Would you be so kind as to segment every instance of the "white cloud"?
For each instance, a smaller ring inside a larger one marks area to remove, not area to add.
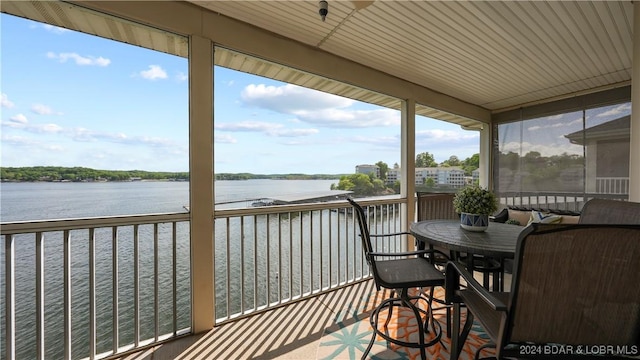
[[[279,129],[269,133],[269,135],[281,137],[296,137],[309,136],[314,135],[319,133],[320,132],[316,129]]]
[[[562,117],[552,116],[540,121],[535,121],[538,124],[527,127],[527,131],[535,131],[548,129],[553,128],[560,128],[573,127],[577,125],[581,125],[583,121],[581,116],[571,121],[566,121],[570,119],[565,119],[565,121],[560,121],[558,120],[562,120]]]
[[[358,136],[354,137],[351,141],[360,143],[364,143],[383,147],[398,148],[400,144],[400,138],[397,134],[396,136],[380,136],[376,137],[366,136]]]
[[[237,123],[228,123],[216,124],[215,128],[222,131],[239,132],[259,132],[270,136],[281,137],[295,137],[315,135],[320,132],[316,129],[287,129],[283,127],[285,125],[266,122],[252,121],[245,121]]]
[[[298,111],[294,113],[302,121],[316,125],[337,128],[356,128],[377,127],[400,126],[400,114],[397,110],[389,109],[361,110],[353,110],[330,108],[329,109],[315,110],[311,111],[305,110]]]
[[[216,134],[214,137],[214,142],[217,143],[226,143],[233,144],[237,143],[237,139],[233,138],[231,135],[227,134]]]
[[[40,133],[59,133],[63,131],[62,127],[56,124],[42,124],[40,125],[34,125],[30,126],[30,131]]]
[[[162,69],[161,66],[157,65],[149,65],[149,69],[148,70],[144,70],[139,73],[139,75],[148,80],[166,79],[168,76],[165,70]]]
[[[279,86],[271,86],[250,84],[241,92],[241,99],[244,104],[288,115],[295,115],[299,121],[305,122],[320,126],[336,128],[356,128],[390,126],[400,126],[400,112],[391,109],[353,110],[347,109],[357,103],[354,100],[290,84]]]
[[[9,144],[19,146],[30,146],[35,145],[38,143],[37,142],[29,138],[20,136],[12,135],[4,135],[4,133],[1,137],[2,142],[6,144]]]
[[[18,114],[11,117],[10,116],[10,121],[18,124],[23,125],[28,123],[28,121],[27,117],[23,114]]]
[[[312,111],[323,110],[329,108],[345,108],[351,106],[356,101],[342,97],[290,84],[279,86],[267,86],[263,84],[255,85],[250,83],[241,93],[241,98],[244,103],[250,106],[255,106],[286,114],[294,114],[300,111]]]
[[[602,113],[600,113],[595,116],[600,117],[618,116],[622,114],[626,114],[630,112],[631,110],[631,104],[629,103],[624,103],[610,109]]]
[[[52,109],[48,106],[41,104],[33,104],[31,108],[32,112],[33,112],[40,115],[62,115],[62,113],[61,112],[57,112]]]
[[[475,139],[479,139],[479,133],[475,131],[470,131],[462,130],[458,131],[437,129],[429,129],[429,130],[416,131],[416,143],[424,143],[431,144],[435,142],[440,143],[445,143],[468,142]]]
[[[68,32],[72,31],[71,30],[48,24],[42,24],[42,27],[46,30],[53,33],[58,34],[62,34]]]
[[[184,72],[178,72],[176,76],[176,80],[180,82],[187,81],[188,79],[188,75],[183,73]]]
[[[1,93],[0,98],[0,105],[5,108],[12,108],[14,107],[14,103],[10,101],[5,93]]]
[[[73,60],[77,65],[84,66],[96,66],[105,67],[109,65],[111,61],[107,58],[90,56],[85,57],[80,55],[76,53],[62,53],[56,54],[52,52],[47,52],[46,56],[51,59],[55,59],[62,63],[67,62],[67,60]]]
[[[254,121],[244,121],[236,123],[228,123],[216,124],[214,128],[221,130],[235,132],[266,132],[274,130],[283,127],[283,125],[271,123]]]

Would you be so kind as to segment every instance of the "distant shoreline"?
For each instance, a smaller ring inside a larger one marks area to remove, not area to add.
[[[0,182],[7,182],[119,182],[142,181],[189,181],[190,176],[189,172],[155,172],[139,170],[103,170],[79,167],[35,166],[37,167],[0,167]],[[263,174],[241,173],[215,173],[215,180],[243,180],[262,179],[285,180],[338,180],[346,174],[301,174],[297,173],[285,174]]]

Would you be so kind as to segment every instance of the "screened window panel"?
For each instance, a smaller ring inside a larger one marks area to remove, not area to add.
[[[501,124],[496,125],[496,136],[494,157],[495,161],[496,188],[499,193],[514,193],[544,195],[561,193],[575,195],[583,194],[592,197],[609,197],[613,194],[620,198],[627,198],[629,187],[630,120],[631,103],[627,103],[605,106],[576,111]]]

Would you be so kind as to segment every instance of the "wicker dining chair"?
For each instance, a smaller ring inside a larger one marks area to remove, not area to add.
[[[375,282],[378,292],[382,288],[391,289],[391,296],[383,301],[370,313],[370,323],[374,331],[369,345],[361,358],[366,359],[378,335],[392,343],[411,348],[420,348],[421,359],[426,359],[426,348],[440,342],[442,333],[439,323],[434,320],[431,304],[432,298],[425,296],[423,291],[417,291],[411,294],[410,289],[420,289],[444,286],[444,275],[429,260],[438,250],[427,250],[398,252],[392,253],[379,251],[373,247],[371,237],[392,237],[402,235],[411,235],[407,232],[403,232],[388,234],[370,234],[364,209],[352,199],[348,198],[358,222],[364,255]],[[394,307],[405,307],[412,310],[417,321],[419,342],[407,342],[400,339],[391,337],[385,329],[389,321]],[[381,312],[388,308],[387,318],[381,328],[378,319]],[[429,341],[425,341],[425,333],[429,331],[430,326],[434,332]],[[425,308],[420,308],[418,302],[424,303]],[[423,323],[422,314],[427,315]]]
[[[601,199],[595,198],[586,202],[582,209],[580,216],[579,223],[584,224],[640,224],[640,203],[626,201],[606,199]]]
[[[456,359],[476,318],[493,342],[488,346],[495,346],[497,359],[512,357],[523,358],[533,354],[536,359],[551,354],[544,349],[564,349],[563,359],[576,355],[584,358],[586,346],[609,345],[616,353],[595,354],[613,358],[623,349],[633,351],[640,343],[640,230],[640,225],[582,224],[540,224],[534,223],[523,229],[518,239],[511,292],[491,292],[483,287],[458,263],[448,262],[446,273],[446,300],[454,305],[451,359]],[[467,307],[465,324],[460,332],[460,319],[461,303]],[[467,287],[459,287],[462,278]]]

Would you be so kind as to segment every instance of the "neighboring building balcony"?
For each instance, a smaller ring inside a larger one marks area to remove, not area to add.
[[[629,194],[629,177],[596,177],[596,192],[600,194],[616,194],[625,195]]]

